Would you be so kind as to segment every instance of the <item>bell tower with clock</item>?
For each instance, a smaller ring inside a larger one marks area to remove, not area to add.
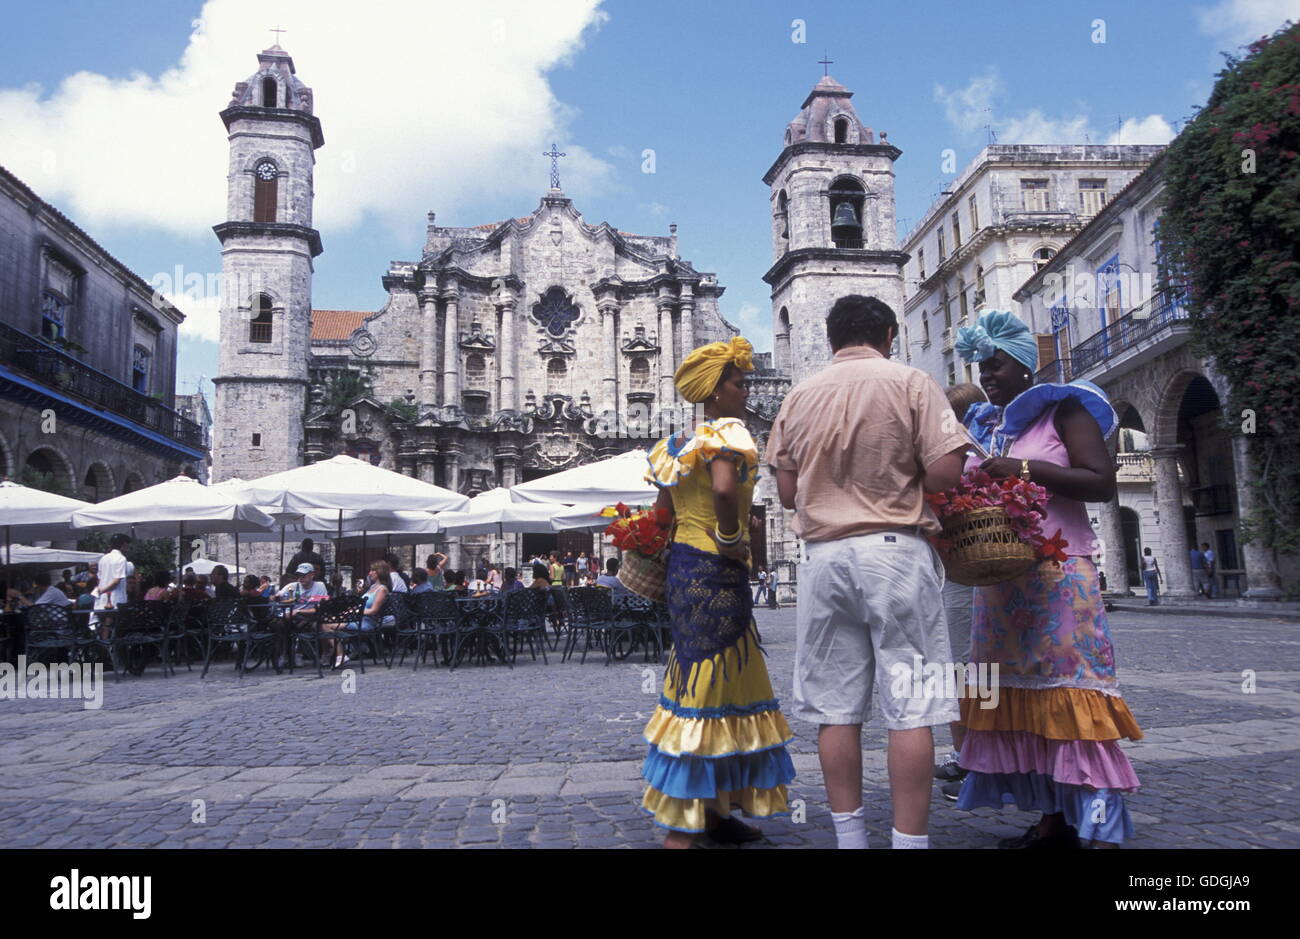
[[[259,71],[235,86],[231,101],[220,115],[228,131],[229,155],[227,219],[213,228],[222,246],[222,287],[218,376],[214,379],[215,393],[212,480],[218,482],[234,477],[250,479],[303,464],[304,414],[308,387],[313,259],[322,252],[320,237],[312,225],[314,151],[323,145],[321,125],[313,113],[312,91],[297,78],[292,58],[278,44],[258,54]]]
[[[774,264],[763,278],[772,288],[775,368],[797,382],[829,363],[831,357],[825,334],[825,316],[837,297],[855,293],[879,298],[895,310],[901,323],[904,294],[902,268],[908,256],[897,249],[893,163],[902,152],[860,121],[851,101],[853,93],[827,74],[810,90],[799,112],[786,128],[783,149],[763,179],[770,188]]]

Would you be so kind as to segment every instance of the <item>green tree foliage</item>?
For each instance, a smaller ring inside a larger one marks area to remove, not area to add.
[[[158,572],[174,572],[176,563],[176,547],[175,538],[133,539],[123,552],[126,558],[134,564],[142,594]],[[112,533],[97,531],[87,533],[77,544],[77,550],[101,553],[105,553],[110,549],[109,540]]]
[[[323,404],[330,411],[338,411],[358,399],[373,394],[373,377],[369,373],[348,371],[337,374],[324,385]]]
[[[1300,25],[1290,24],[1249,46],[1243,58],[1229,56],[1208,101],[1168,149],[1165,168],[1166,204],[1158,234],[1166,282],[1184,289],[1193,329],[1192,349],[1209,358],[1231,384],[1230,421],[1242,423],[1259,473],[1260,512],[1243,522],[1244,534],[1288,553],[1300,548],[1300,326]]]
[[[24,466],[17,480],[19,484],[29,488],[35,489],[70,498],[77,498],[76,494],[52,472],[42,472],[30,466]]]
[[[419,419],[419,410],[417,405],[406,401],[400,398],[394,398],[387,404],[387,410],[394,416],[402,420],[414,423]]]

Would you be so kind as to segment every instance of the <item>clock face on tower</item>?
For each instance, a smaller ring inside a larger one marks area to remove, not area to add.
[[[276,178],[278,174],[277,170],[274,164],[268,161],[257,164],[255,172],[258,179],[268,181]]]

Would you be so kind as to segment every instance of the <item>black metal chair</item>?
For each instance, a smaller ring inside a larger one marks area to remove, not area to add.
[[[584,642],[580,663],[585,663],[585,656],[594,646],[605,650],[608,639],[608,632],[612,624],[613,616],[609,590],[597,587],[581,587],[568,590],[568,598],[571,602],[566,641],[562,661],[567,661],[572,655],[579,641]]]
[[[79,650],[93,644],[93,640],[81,637],[76,624],[64,608],[50,604],[38,604],[28,607],[22,614],[25,621],[26,639],[26,653],[30,661],[42,661],[42,656],[56,651],[62,653],[56,657],[56,661],[69,661],[75,658]]]
[[[109,622],[101,624],[95,641],[97,646],[106,652],[116,680],[120,682],[122,670],[137,676],[142,675],[154,653],[159,657],[165,675],[172,674],[167,654],[168,637],[166,620],[157,606],[136,602],[121,605],[115,608]]]
[[[553,650],[557,647],[560,641],[571,628],[574,618],[581,618],[581,611],[575,608],[575,602],[571,594],[571,590],[580,590],[589,588],[567,588],[563,586],[552,585],[547,592],[551,598],[547,610],[554,634],[551,644]]]
[[[607,636],[607,664],[614,659],[622,660],[628,658],[638,646],[644,646],[644,661],[650,661],[650,655],[653,648],[656,662],[661,661],[663,656],[662,621],[655,602],[633,594],[612,597],[612,617]]]
[[[467,651],[472,649],[475,659],[481,662],[487,662],[491,650],[495,649],[495,656],[512,668],[508,653],[503,618],[504,601],[498,596],[459,598],[457,602],[459,621],[450,666],[453,671],[457,667]]]
[[[215,650],[226,644],[235,650],[237,674],[242,678],[255,651],[265,654],[268,650],[273,657],[279,638],[271,627],[254,616],[242,599],[212,599],[203,604],[207,627],[207,636],[202,677],[206,677]]]
[[[314,614],[309,617],[294,617],[288,628],[288,661],[290,673],[294,670],[296,653],[299,648],[310,650],[312,659],[316,665],[319,677],[323,677],[321,642],[336,640],[334,632],[323,628],[327,626],[343,626],[360,620],[364,609],[364,598],[360,596],[327,599],[320,602]]]
[[[537,658],[537,648],[540,648],[544,663],[549,664],[546,653],[546,597],[541,591],[522,588],[503,593],[503,629],[510,646],[512,663],[516,659],[521,642],[526,642],[533,660]]]
[[[399,665],[403,664],[406,651],[413,639],[415,643],[414,670],[418,670],[421,661],[427,657],[429,648],[433,647],[435,667],[440,657],[449,661],[459,623],[459,616],[454,593],[443,590],[432,590],[408,595],[409,616],[405,623],[398,623],[395,633],[395,644],[400,647]]]
[[[345,655],[358,661],[363,675],[365,670],[364,651],[369,648],[376,665],[380,663],[384,639],[388,637],[393,652],[386,661],[387,667],[391,667],[396,648],[399,623],[404,627],[409,617],[408,595],[390,590],[383,606],[377,615],[373,617],[374,625],[370,630],[360,629],[364,616],[364,600],[361,615],[336,631],[335,635]]]

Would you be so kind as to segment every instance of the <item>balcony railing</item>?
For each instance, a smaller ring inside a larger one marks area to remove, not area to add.
[[[1235,503],[1231,486],[1224,484],[1216,484],[1207,486],[1193,488],[1189,491],[1193,501],[1195,516],[1208,516],[1232,514],[1235,509]]]
[[[0,322],[0,364],[57,392],[85,402],[92,410],[105,410],[189,447],[202,449],[204,445],[201,426],[160,402],[99,371],[44,341]]]
[[[846,249],[864,249],[864,240],[860,238],[837,237],[833,239],[835,247]]]
[[[1066,382],[1085,373],[1099,365],[1153,338],[1176,322],[1188,320],[1188,311],[1179,301],[1179,295],[1172,291],[1161,291],[1146,303],[1073,346],[1068,357],[1052,362],[1037,372],[1037,381]]]

